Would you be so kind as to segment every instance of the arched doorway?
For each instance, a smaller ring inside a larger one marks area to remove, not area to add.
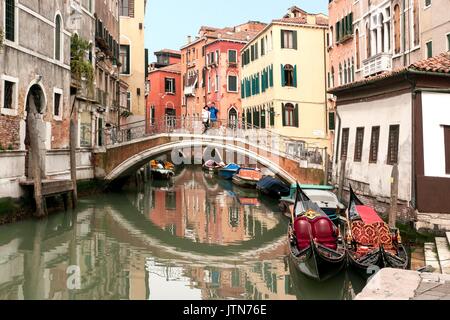
[[[229,110],[228,115],[228,126],[231,128],[236,128],[238,123],[238,115],[237,110],[233,107],[232,106]]]
[[[30,88],[27,95],[25,104],[26,116],[26,130],[24,143],[26,151],[27,151],[25,165],[25,176],[28,178],[33,178],[32,169],[32,158],[31,154],[39,158],[39,162],[41,170],[41,176],[45,176],[45,156],[41,156],[45,150],[45,135],[46,133],[43,115],[46,109],[46,98],[41,86],[37,84],[33,84]]]

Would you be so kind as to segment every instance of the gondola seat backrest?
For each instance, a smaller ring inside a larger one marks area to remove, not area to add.
[[[295,219],[294,226],[295,234],[296,236],[298,249],[301,250],[305,249],[309,247],[311,242],[310,242],[312,234],[311,226],[309,222],[306,218],[302,217],[298,217]]]
[[[373,225],[366,225],[363,221],[357,220],[359,221],[354,221],[351,228],[352,230],[353,240],[357,243],[361,245],[367,246],[371,246],[378,241],[375,238],[376,234]]]
[[[320,217],[315,219],[312,223],[313,234],[316,242],[322,245],[331,249],[336,250],[337,246],[337,235],[336,228],[332,221],[328,218],[324,217]]]
[[[390,232],[389,227],[386,223],[382,222],[378,222],[374,224],[374,228],[375,228],[378,235],[378,240],[379,244],[384,246],[385,248],[389,248],[393,245],[392,241],[392,237]]]

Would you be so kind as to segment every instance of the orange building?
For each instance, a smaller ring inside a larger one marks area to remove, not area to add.
[[[200,116],[203,106],[214,104],[219,110],[218,119],[229,119],[236,122],[240,114],[241,105],[239,64],[241,55],[240,51],[243,46],[255,37],[267,24],[251,21],[234,27],[226,28],[201,27],[198,36],[193,40],[188,36],[188,43],[181,48],[181,70],[183,90],[182,105],[184,109],[183,115],[190,116]]]
[[[181,78],[180,61],[181,56],[179,51],[165,49],[154,53],[158,60],[149,67],[148,81],[149,91],[146,103],[147,113],[147,123],[156,125],[157,119],[162,119],[166,116],[181,117]]]

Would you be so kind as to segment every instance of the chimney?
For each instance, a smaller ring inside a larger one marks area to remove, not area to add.
[[[188,37],[187,35],[187,40],[188,44],[191,43],[191,39],[192,39],[190,35]]]

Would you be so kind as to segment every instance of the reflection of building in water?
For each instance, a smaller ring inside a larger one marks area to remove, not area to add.
[[[276,227],[278,221],[273,215],[269,215],[260,207],[246,207],[239,204],[236,198],[225,192],[216,190],[217,186],[213,185],[212,181],[207,182],[202,171],[185,171],[177,180],[177,187],[166,189],[153,188],[148,194],[149,212],[148,217],[154,224],[178,237],[189,238],[195,242],[219,244],[228,244],[250,240],[256,235],[262,235],[266,231]]]

